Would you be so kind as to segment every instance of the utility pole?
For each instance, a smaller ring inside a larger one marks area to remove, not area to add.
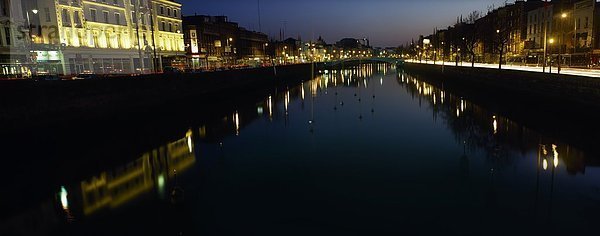
[[[259,32],[262,32],[261,21],[261,17],[260,4],[260,0],[257,0],[258,14],[258,18]]]
[[[546,65],[547,61],[547,22],[545,18],[543,22],[544,24],[544,46],[543,63],[543,72],[545,72]]]

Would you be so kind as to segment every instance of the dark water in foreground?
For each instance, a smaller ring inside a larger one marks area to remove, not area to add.
[[[282,91],[276,91],[256,103],[252,101],[231,108],[231,113],[179,131],[180,136],[162,145],[133,156],[113,168],[89,173],[83,179],[65,180],[63,185],[26,188],[18,178],[8,180],[15,189],[3,189],[0,204],[0,235],[321,235],[367,235],[408,234],[479,235],[598,234],[597,223],[600,219],[600,171],[595,158],[556,137],[547,137],[518,123],[409,75],[383,65],[367,65],[342,71],[329,71],[313,80]],[[67,173],[46,172],[58,179]],[[120,135],[116,134],[114,142],[121,142]],[[86,163],[73,168],[86,169]],[[58,156],[43,157],[61,160]]]

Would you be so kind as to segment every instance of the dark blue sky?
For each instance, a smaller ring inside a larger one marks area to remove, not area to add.
[[[274,37],[278,37],[280,28],[287,28],[286,35],[295,37],[299,35],[305,40],[316,39],[321,34],[328,43],[334,42],[344,37],[353,37],[357,38],[368,37],[374,46],[397,46],[420,34],[428,34],[432,32],[434,27],[444,28],[454,23],[457,16],[465,15],[474,10],[485,12],[490,5],[502,6],[506,0],[297,0],[293,1],[283,0],[260,0],[261,12],[262,31]],[[188,15],[198,14],[213,15],[227,15],[231,21],[239,22],[241,26],[254,30],[258,30],[258,21],[257,0],[177,0],[183,4],[183,12]]]

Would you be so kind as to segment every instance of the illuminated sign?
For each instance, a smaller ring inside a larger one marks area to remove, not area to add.
[[[58,51],[35,51],[37,57],[36,57],[38,61],[60,61],[60,56]]]
[[[190,30],[191,40],[191,53],[198,53],[199,51],[198,45],[197,41],[196,30]]]

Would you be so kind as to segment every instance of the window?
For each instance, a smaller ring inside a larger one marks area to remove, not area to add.
[[[164,7],[162,6],[160,6],[160,14],[163,15],[164,15]]]
[[[5,29],[6,45],[11,45],[11,31],[9,26],[7,26],[3,29]]]
[[[179,33],[179,25],[177,24],[175,24],[175,32]]]
[[[45,10],[46,22],[51,22],[51,20],[50,9],[46,7],[44,10]]]
[[[577,20],[577,29],[580,29],[581,28],[581,24],[579,23],[581,23],[581,19],[579,17]]]
[[[141,13],[140,16],[140,21],[143,26],[145,23],[145,17],[144,13]]]
[[[161,29],[159,30],[165,31],[166,29],[166,24],[163,20],[161,23]]]
[[[171,32],[172,32],[172,23],[169,23],[168,26],[169,26],[168,31]]]
[[[115,14],[115,22],[117,25],[121,25],[121,18],[119,13],[115,13],[114,16]]]
[[[137,19],[136,15],[134,11],[131,12],[132,23],[135,23],[133,24],[137,23]]]
[[[173,16],[175,17],[179,17],[177,15],[177,11],[175,8],[173,11]]]
[[[71,26],[71,22],[70,15],[69,11],[67,9],[63,9],[62,12],[62,22],[63,26]]]
[[[9,4],[8,4],[7,0],[0,0],[0,5],[2,16],[8,16],[8,10],[9,12],[8,8]]]
[[[78,11],[74,11],[74,22],[75,26],[81,26],[81,20],[79,14],[79,12]]]
[[[585,29],[587,29],[589,25],[589,18],[587,17],[585,17]]]
[[[103,11],[103,19],[105,23],[109,23],[109,12],[107,11]]]
[[[90,9],[90,16],[92,21],[97,22],[97,10],[95,9]]]
[[[171,16],[171,8],[167,8],[167,15],[170,16]]]

